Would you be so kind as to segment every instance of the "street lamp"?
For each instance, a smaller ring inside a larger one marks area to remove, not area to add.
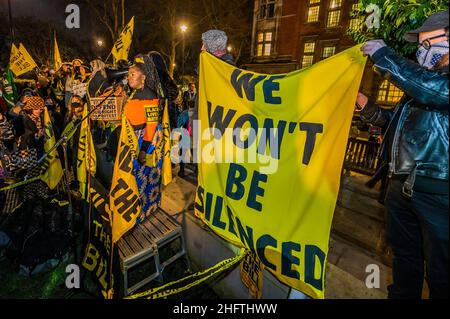
[[[227,51],[231,53],[233,49],[232,46],[228,46],[227,49]]]
[[[103,40],[99,39],[97,40],[97,44],[100,48],[103,47],[104,43]]]
[[[185,35],[188,29],[187,25],[184,25],[184,24],[180,26],[180,28],[182,35],[182,83],[184,87],[184,83],[185,65]]]

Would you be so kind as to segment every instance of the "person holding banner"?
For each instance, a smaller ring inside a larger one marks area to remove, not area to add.
[[[85,97],[87,88],[87,83],[90,79],[90,75],[88,66],[83,65],[83,63],[80,59],[76,59],[73,61],[72,84],[72,94],[81,96],[83,98]]]
[[[128,84],[133,91],[124,108],[124,113],[132,126],[138,141],[139,150],[137,160],[134,161],[134,171],[140,196],[142,211],[141,220],[150,215],[158,208],[161,198],[161,176],[163,161],[162,137],[161,114],[160,102],[161,96],[160,90],[161,84],[159,78],[157,69],[153,60],[149,55],[138,55],[128,73]]]
[[[408,32],[404,37],[406,41],[418,43],[417,64],[398,55],[381,40],[368,41],[362,48],[364,54],[370,56],[378,73],[405,92],[405,96],[394,110],[386,110],[376,105],[373,100],[360,93],[357,98],[357,106],[362,120],[382,128],[386,131],[382,149],[383,159],[389,163],[389,182],[385,202],[388,213],[389,241],[394,252],[393,269],[393,284],[389,288],[389,298],[402,298],[420,299],[422,295],[423,283],[425,272],[430,290],[430,298],[448,298],[449,278],[449,156],[449,119],[449,89],[448,66],[449,42],[449,10],[431,15],[419,29]]]
[[[20,137],[19,150],[28,152],[29,156],[28,160],[32,161],[33,154],[37,154],[36,160],[44,154],[44,149],[45,135],[43,117],[43,113],[45,106],[44,100],[38,96],[32,96],[27,98],[24,108],[23,108],[25,115],[23,119],[24,123],[24,134]],[[24,196],[24,200],[36,198],[48,198],[48,188],[44,182],[39,180],[26,185],[25,185],[23,194]],[[27,171],[27,178],[33,178],[40,175],[40,166],[38,166],[37,161],[35,166]]]
[[[12,148],[15,138],[12,125],[11,124],[7,119],[5,115],[1,112],[0,113],[0,150],[4,147],[9,148],[7,149],[12,150]]]
[[[45,106],[44,100],[40,97],[36,96],[32,96],[27,99],[25,105],[23,109],[26,115],[23,119],[24,123],[24,128],[25,132],[21,137],[21,141],[19,146],[20,150],[28,147],[37,149],[38,157],[40,158],[43,154],[44,128],[41,116]]]
[[[73,78],[72,69],[72,65],[69,63],[64,63],[61,69],[62,76],[60,77],[64,78],[64,97],[65,105],[66,109],[68,109],[68,105],[70,101],[72,94]]]
[[[66,128],[75,126],[81,121],[83,112],[84,100],[80,97],[75,95],[71,97],[69,104],[69,109],[65,121]],[[68,146],[67,151],[69,168],[71,168],[72,172],[76,173],[77,169],[77,151],[79,142],[80,132],[80,127],[78,127],[73,136],[68,142]]]

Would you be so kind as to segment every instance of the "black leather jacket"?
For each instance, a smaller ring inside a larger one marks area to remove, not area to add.
[[[449,155],[449,84],[448,71],[428,70],[396,54],[389,48],[385,47],[376,52],[372,57],[375,71],[404,91],[406,95],[394,110],[388,110],[380,108],[371,100],[361,113],[361,119],[374,125],[383,128],[385,132],[385,136],[381,150],[390,167],[390,175],[404,175],[406,180],[404,190],[411,193],[417,176],[424,178],[431,178],[448,182],[449,173],[448,169]]]

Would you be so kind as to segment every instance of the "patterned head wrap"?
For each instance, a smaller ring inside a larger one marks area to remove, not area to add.
[[[43,110],[45,106],[45,102],[44,101],[41,97],[36,96],[32,96],[27,98],[24,108],[24,110]]]

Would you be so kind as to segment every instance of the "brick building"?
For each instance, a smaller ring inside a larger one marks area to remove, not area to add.
[[[360,28],[363,22],[351,17],[351,13],[358,0],[254,0],[254,12],[251,57],[251,62],[243,67],[253,71],[270,74],[279,73],[285,73],[309,66],[353,46],[355,42],[347,34],[348,28]],[[369,61],[367,66],[361,86],[361,91],[366,94],[377,98],[378,102],[382,105],[390,107],[400,99],[403,93],[388,82],[384,81],[373,72]]]

